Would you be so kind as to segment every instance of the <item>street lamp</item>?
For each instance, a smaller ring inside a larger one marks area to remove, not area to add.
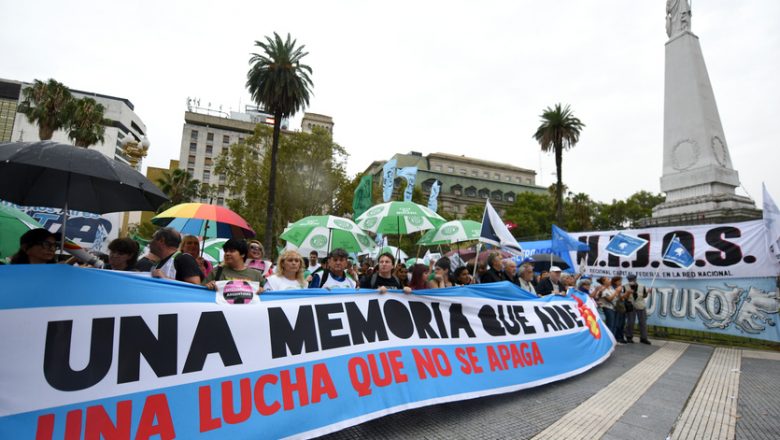
[[[123,151],[127,156],[131,166],[136,169],[139,162],[147,155],[150,144],[149,140],[144,136],[141,137],[140,141],[135,140],[135,138],[131,133],[121,141],[121,147]]]

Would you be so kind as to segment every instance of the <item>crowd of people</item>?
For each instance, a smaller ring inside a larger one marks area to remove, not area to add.
[[[152,277],[197,284],[216,291],[218,281],[240,280],[254,282],[259,286],[257,293],[308,288],[341,289],[370,289],[385,293],[389,290],[397,290],[409,294],[414,291],[507,281],[537,296],[566,295],[571,287],[587,294],[596,302],[606,324],[618,343],[634,343],[634,326],[638,323],[640,342],[648,345],[646,299],[652,290],[639,284],[635,275],[629,274],[624,285],[622,277],[601,277],[595,280],[581,274],[563,273],[560,267],[551,266],[548,271],[535,272],[535,261],[528,257],[518,264],[512,259],[503,259],[499,253],[489,253],[485,263],[474,261],[453,268],[449,258],[441,258],[429,264],[416,263],[408,267],[391,253],[382,253],[375,261],[366,257],[357,265],[344,249],[334,249],[323,259],[313,250],[306,259],[295,250],[285,250],[279,256],[275,264],[265,259],[263,245],[256,240],[228,239],[223,246],[223,261],[216,266],[201,256],[199,238],[190,235],[182,237],[179,232],[171,228],[161,228],[155,232],[149,244],[149,252],[139,258],[140,246],[131,238],[118,238],[110,242],[106,270],[149,272]],[[10,264],[54,264],[59,243],[55,235],[45,229],[33,229],[21,235],[19,251],[11,257]]]

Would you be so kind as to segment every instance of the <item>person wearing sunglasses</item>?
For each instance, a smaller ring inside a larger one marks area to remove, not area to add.
[[[46,229],[42,228],[28,230],[20,238],[20,249],[11,257],[10,264],[42,264],[55,263],[56,251],[59,246],[55,235]]]

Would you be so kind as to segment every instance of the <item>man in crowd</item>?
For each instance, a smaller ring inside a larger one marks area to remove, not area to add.
[[[203,275],[196,260],[189,254],[178,252],[181,239],[180,233],[171,228],[161,228],[155,232],[149,244],[150,250],[159,260],[152,270],[152,276],[156,278],[171,279],[199,285],[203,279]]]
[[[648,338],[647,327],[647,320],[646,305],[645,301],[649,293],[650,293],[645,286],[638,284],[636,274],[630,274],[626,276],[628,280],[629,300],[633,305],[633,310],[626,313],[626,319],[625,336],[627,341],[633,343],[633,338],[634,324],[638,319],[640,335],[640,342],[649,345],[651,344]]]
[[[309,274],[313,273],[319,269],[320,268],[318,252],[316,251],[311,251],[309,257],[309,264],[307,270]]]
[[[549,276],[539,281],[536,289],[538,296],[544,296],[552,294],[559,294],[565,292],[565,287],[561,280],[561,275],[562,271],[560,267],[556,266],[552,266],[549,272]]]
[[[248,267],[245,262],[248,251],[248,246],[246,241],[232,238],[223,243],[224,263],[210,272],[203,284],[208,288],[212,290],[216,290],[216,281],[233,280],[241,280],[254,282],[258,282],[261,287],[265,284],[265,278],[260,270]]]
[[[492,253],[488,255],[488,262],[489,268],[481,275],[480,279],[480,283],[490,283],[494,282],[507,281],[507,277],[503,270],[502,257],[497,253]]]
[[[519,277],[517,273],[517,265],[513,259],[508,258],[503,261],[503,269],[507,280],[519,286]]]
[[[348,254],[344,249],[338,248],[331,251],[328,256],[327,265],[327,269],[319,270],[311,275],[311,280],[308,288],[344,289],[356,289],[356,281],[348,276],[346,272],[348,261]]]

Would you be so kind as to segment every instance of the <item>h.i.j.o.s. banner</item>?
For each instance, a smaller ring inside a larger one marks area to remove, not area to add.
[[[216,303],[214,293],[198,287],[111,272],[55,265],[0,267],[0,351],[5,362],[0,363],[0,438],[136,438],[274,438],[315,436],[406,409],[523,389],[576,375],[603,362],[614,350],[614,341],[588,297],[575,294],[537,298],[508,283],[430,290],[416,294],[313,290],[262,294],[259,302],[247,304]]]
[[[596,278],[603,276],[623,276],[632,273],[638,276],[641,285],[654,287],[648,298],[647,316],[649,324],[780,342],[778,277],[780,270],[778,260],[770,253],[766,230],[761,220],[726,224],[663,227],[627,230],[621,232],[648,240],[647,244],[629,258],[620,257],[606,253],[606,245],[619,231],[578,232],[570,234],[591,247],[588,252],[571,252],[572,260],[585,263],[586,273]],[[694,259],[694,265],[689,269],[681,268],[674,263],[663,261],[662,257],[673,238],[678,238]]]

